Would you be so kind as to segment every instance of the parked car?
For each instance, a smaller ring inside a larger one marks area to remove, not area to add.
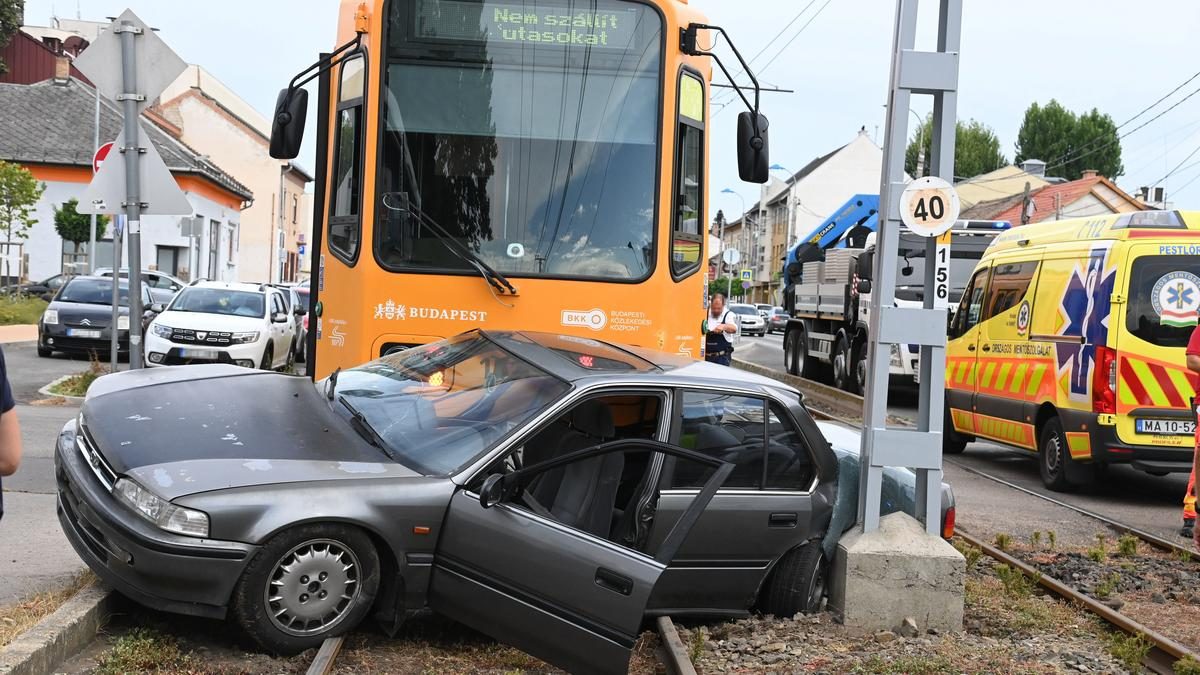
[[[300,346],[297,356],[297,360],[301,362],[307,362],[307,341],[309,329],[310,295],[310,288],[307,282],[303,282],[303,286],[299,284],[293,287],[300,305],[301,313],[297,315],[297,327],[301,337],[299,338]]]
[[[767,318],[767,329],[769,333],[782,332],[786,332],[786,330],[790,316],[783,307],[773,307]]]
[[[288,314],[292,317],[294,338],[292,348],[294,361],[302,361],[301,355],[305,344],[307,323],[305,319],[307,314],[307,303],[301,303],[297,287],[292,285],[276,284],[267,284],[282,293],[287,307]]]
[[[761,316],[765,319],[767,319],[774,308],[771,304],[756,304],[755,306],[760,316]]]
[[[759,313],[755,305],[745,304],[731,303],[728,309],[738,315],[740,326],[739,326],[741,334],[746,335],[751,335],[764,336],[766,332],[766,322]]]
[[[53,296],[73,275],[63,273],[55,275],[38,282],[30,282],[18,285],[17,288],[18,292],[28,295],[40,297],[48,302]]]
[[[271,370],[291,368],[294,356],[293,348],[295,319],[287,310],[282,292],[270,286],[220,282],[195,282],[180,291],[172,301],[150,326],[145,339],[146,363],[150,366],[180,365],[200,363],[227,363],[245,367]]]
[[[171,301],[178,291],[186,285],[182,280],[160,271],[152,270],[142,270],[141,275],[143,283],[148,285],[155,302],[165,305]],[[107,268],[97,268],[96,274],[100,276],[112,277],[112,268]],[[128,278],[128,269],[122,269],[119,274],[124,278]]]
[[[41,357],[50,357],[55,351],[70,354],[108,354],[111,348],[112,302],[112,279],[98,276],[74,276],[60,287],[38,322],[37,354]],[[127,357],[129,348],[129,289],[127,280],[121,280],[118,285],[119,299],[119,312],[117,324],[119,357]],[[148,288],[144,283],[141,288],[143,305],[148,310],[148,316],[144,318],[143,327],[154,314],[153,301]]]
[[[351,630],[371,613],[393,631],[405,616],[431,609],[573,672],[623,672],[646,615],[746,615],[755,607],[784,617],[821,606],[828,549],[821,544],[838,512],[849,528],[857,505],[837,502],[839,466],[858,458],[858,438],[851,430],[833,449],[803,405],[800,392],[774,380],[678,356],[571,336],[518,332],[473,331],[340,371],[321,381],[219,365],[117,373],[94,383],[78,417],[63,428],[56,450],[60,524],[78,554],[105,581],[143,605],[171,612],[234,619],[264,650],[293,654]],[[884,510],[912,509],[913,472],[893,469],[884,480],[896,483]],[[943,485],[943,525],[953,522],[953,494]]]

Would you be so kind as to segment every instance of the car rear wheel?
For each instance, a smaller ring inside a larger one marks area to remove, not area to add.
[[[967,439],[957,432],[953,425],[953,419],[948,405],[945,411],[943,430],[943,454],[960,454],[964,452],[968,443]]]
[[[260,369],[269,371],[273,369],[273,349],[272,345],[268,344],[265,349],[262,361],[260,365]]]
[[[250,562],[234,590],[233,607],[235,618],[247,635],[266,651],[281,655],[292,655],[320,645],[324,640],[353,630],[369,612],[379,587],[379,558],[370,538],[360,530],[340,525],[315,524],[297,527],[274,536]]]
[[[826,594],[826,568],[824,554],[819,542],[814,541],[790,551],[777,563],[765,587],[760,607],[763,612],[779,617],[791,617],[798,613],[812,613],[820,611]]]
[[[1070,458],[1065,436],[1061,422],[1057,417],[1052,417],[1044,423],[1040,436],[1039,445],[1039,467],[1042,480],[1044,485],[1051,490],[1063,492],[1072,490],[1075,486],[1068,478],[1068,465]]]
[[[293,369],[296,361],[296,352],[297,348],[294,344],[289,350],[284,370],[290,373]]]

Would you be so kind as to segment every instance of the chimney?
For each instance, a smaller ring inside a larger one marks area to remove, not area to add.
[[[1039,177],[1045,177],[1046,162],[1038,159],[1028,159],[1020,164],[1020,168],[1025,172],[1031,175]]]
[[[1088,179],[1097,177],[1098,171],[1094,169],[1087,169],[1082,172],[1082,179]]]
[[[69,82],[71,75],[71,62],[69,57],[61,53],[55,57],[55,63],[54,84],[59,85],[64,85]]]

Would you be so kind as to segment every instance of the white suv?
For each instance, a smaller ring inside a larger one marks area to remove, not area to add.
[[[264,285],[198,281],[182,289],[150,325],[145,336],[146,363],[150,366],[181,365],[196,363],[231,363],[245,367],[272,370],[291,367],[294,355],[295,318],[286,310],[287,305],[280,290]]]

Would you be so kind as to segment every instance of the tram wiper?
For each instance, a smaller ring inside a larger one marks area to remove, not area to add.
[[[518,291],[507,278],[490,266],[472,250],[460,242],[444,228],[413,203],[404,192],[391,192],[383,194],[382,204],[390,210],[402,213],[411,213],[445,245],[450,252],[474,268],[488,284],[501,294],[516,296]],[[395,199],[399,204],[393,203]]]

